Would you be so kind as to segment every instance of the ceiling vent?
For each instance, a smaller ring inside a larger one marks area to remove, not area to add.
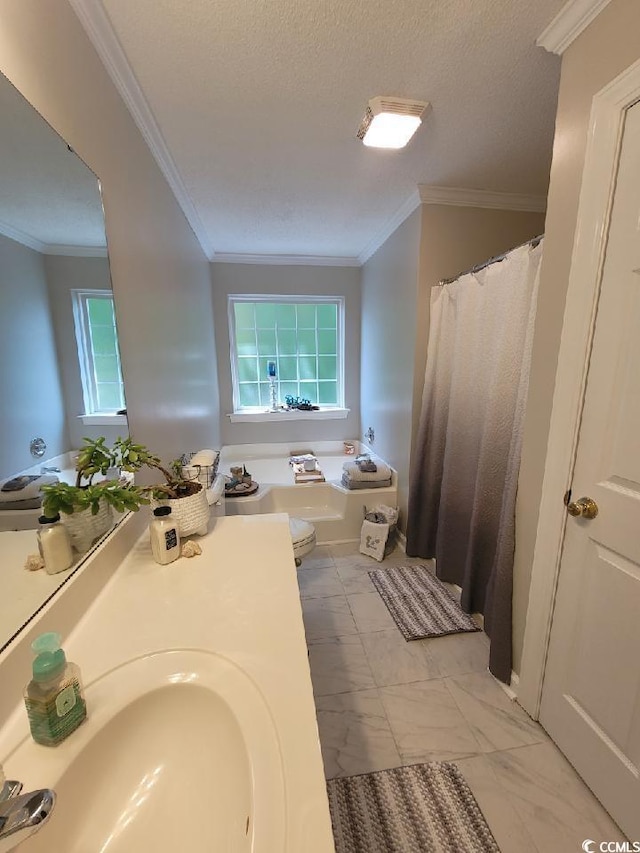
[[[429,102],[393,97],[376,96],[370,100],[357,133],[357,138],[370,147],[375,147],[397,149],[405,146],[421,124],[421,119],[430,107]]]

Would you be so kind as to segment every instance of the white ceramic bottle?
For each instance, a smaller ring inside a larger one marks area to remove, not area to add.
[[[43,515],[39,517],[40,526],[37,532],[38,546],[40,554],[45,564],[46,573],[53,574],[63,571],[71,566],[73,562],[73,555],[71,543],[68,531],[61,523],[59,514],[51,518]]]
[[[177,522],[171,518],[171,508],[167,506],[160,506],[153,510],[154,518],[150,525],[150,538],[153,557],[156,562],[162,565],[168,564],[180,556],[180,540]]]

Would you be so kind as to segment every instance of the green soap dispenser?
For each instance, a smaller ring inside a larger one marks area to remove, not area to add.
[[[36,656],[32,664],[33,678],[26,687],[24,697],[32,736],[36,743],[48,746],[57,746],[82,723],[86,717],[86,704],[78,665],[67,662],[65,654],[60,645],[61,638],[59,634],[51,632],[40,635],[33,643],[31,647]]]

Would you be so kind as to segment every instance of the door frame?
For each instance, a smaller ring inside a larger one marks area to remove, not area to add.
[[[521,668],[517,694],[518,701],[535,720],[539,717],[545,669],[567,517],[562,498],[571,485],[603,269],[626,110],[640,99],[640,61],[637,61],[593,97],[559,353],[533,562]]]

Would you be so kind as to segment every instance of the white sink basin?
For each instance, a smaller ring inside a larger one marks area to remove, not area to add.
[[[19,848],[23,851],[64,851],[68,853],[137,853],[181,850],[274,853],[284,849],[285,803],[282,766],[277,736],[262,695],[246,674],[230,661],[209,653],[194,651],[171,651],[134,660],[109,673],[86,689],[88,720],[58,748],[41,747],[26,739],[6,761],[6,774],[24,780],[26,789],[52,787],[57,793],[57,804],[48,823]]]

